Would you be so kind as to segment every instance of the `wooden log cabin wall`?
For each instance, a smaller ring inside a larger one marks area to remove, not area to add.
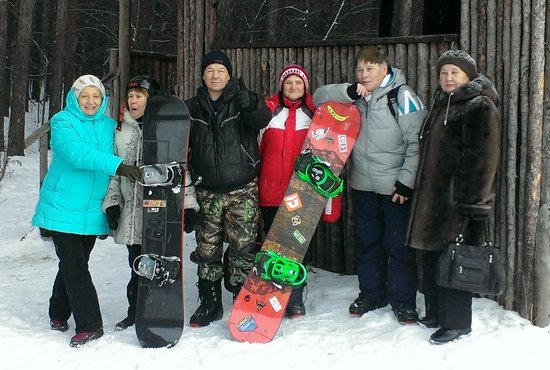
[[[229,56],[233,64],[233,76],[242,76],[248,87],[267,97],[277,91],[277,78],[282,67],[290,63],[297,63],[302,65],[310,72],[312,92],[318,86],[330,83],[350,82],[354,81],[355,55],[362,47],[369,45],[377,45],[387,52],[392,65],[403,70],[407,78],[408,84],[417,91],[424,103],[428,105],[437,85],[437,78],[435,68],[438,57],[445,50],[458,47],[458,35],[439,35],[437,36],[387,38],[370,40],[368,44],[347,46],[332,46],[284,48],[223,49]],[[343,216],[340,222],[333,224],[320,223],[314,240],[311,245],[308,257],[309,262],[313,265],[331,271],[350,274],[355,272],[353,215],[347,201],[348,191],[344,191]],[[199,78],[193,79],[191,73],[200,78],[200,71],[189,63],[189,70],[186,74],[193,83],[187,83],[183,85],[176,85],[176,57],[142,52],[133,52],[131,62],[132,75],[146,73],[156,77],[163,86],[171,86],[181,98],[186,99],[193,95],[200,82]]]
[[[494,81],[501,99],[500,109],[502,120],[502,157],[497,186],[497,205],[495,215],[496,243],[507,251],[507,288],[505,294],[498,299],[505,307],[518,311],[520,315],[540,326],[547,326],[550,322],[550,214],[549,210],[550,192],[549,180],[550,170],[549,140],[550,136],[550,91],[547,85],[550,75],[550,56],[548,46],[550,34],[550,25],[547,21],[550,10],[550,2],[542,0],[508,1],[486,0],[461,1],[461,20],[460,43],[462,48],[470,52],[477,60],[479,69]]]
[[[479,70],[494,82],[500,95],[502,122],[502,157],[497,186],[497,205],[494,217],[496,244],[505,249],[507,257],[507,290],[501,297],[495,297],[505,308],[518,311],[523,316],[541,327],[550,324],[550,188],[549,184],[550,166],[549,140],[550,136],[550,89],[545,85],[550,79],[550,57],[548,45],[550,37],[550,25],[545,22],[550,12],[550,0],[461,0],[460,35],[447,35],[370,39],[360,44],[307,45],[300,47],[280,47],[222,48],[230,57],[234,65],[234,76],[243,76],[248,86],[266,97],[276,91],[276,78],[281,68],[288,63],[300,63],[310,71],[312,89],[324,84],[354,80],[354,55],[363,45],[378,45],[386,50],[393,64],[404,71],[409,85],[415,89],[427,106],[438,84],[435,68],[439,55],[449,48],[462,48],[477,59]],[[186,23],[181,32],[177,55],[171,56],[134,52],[132,56],[132,74],[148,73],[159,79],[164,86],[171,86],[181,98],[185,99],[193,95],[201,80],[199,68],[202,55],[217,45],[213,43],[216,24],[215,1],[201,0],[185,1],[181,10],[190,22]],[[306,260],[313,266],[336,272],[349,274],[354,273],[354,228],[351,208],[345,200],[342,221],[332,225],[320,223]]]

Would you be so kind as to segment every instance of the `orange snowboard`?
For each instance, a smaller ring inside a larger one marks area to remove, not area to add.
[[[293,174],[283,201],[278,210],[272,225],[262,246],[262,250],[273,250],[282,256],[301,262],[306,253],[327,200],[310,185]],[[229,321],[230,332],[234,339],[253,343],[265,343],[271,341],[277,332],[284,316],[285,310],[291,295],[292,287],[276,285],[259,277],[253,269],[248,276],[233,306]],[[360,114],[355,105],[331,102],[327,102],[320,106],[315,113],[305,141],[301,150],[310,149],[313,154],[330,165],[332,173],[339,176],[351,152],[359,133],[360,125]]]

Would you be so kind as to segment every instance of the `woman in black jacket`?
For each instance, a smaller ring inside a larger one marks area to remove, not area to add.
[[[407,240],[411,247],[424,251],[422,258],[426,312],[426,317],[418,321],[420,325],[432,328],[440,328],[429,338],[432,344],[443,344],[471,334],[471,292],[448,289],[435,285],[435,273],[438,259],[448,242],[455,239],[465,218],[472,220],[464,238],[466,243],[481,244],[484,240],[484,224],[491,214],[495,196],[495,175],[499,164],[501,126],[497,107],[498,101],[497,93],[493,85],[485,76],[478,74],[475,60],[462,50],[449,50],[440,56],[437,66],[440,86],[435,94],[430,112],[424,123],[420,133],[420,157]]]

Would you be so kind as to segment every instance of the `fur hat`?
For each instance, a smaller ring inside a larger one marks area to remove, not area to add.
[[[290,64],[282,69],[278,81],[280,90],[283,90],[283,85],[286,78],[292,75],[295,75],[299,77],[303,80],[306,92],[309,84],[309,77],[307,72],[305,68],[299,65],[295,64]]]
[[[232,65],[230,60],[228,56],[223,52],[219,50],[214,50],[205,55],[202,60],[201,65],[201,76],[203,75],[205,70],[208,66],[212,64],[217,63],[224,65],[228,71],[229,75],[232,76]]]
[[[447,64],[451,64],[455,65],[459,68],[466,73],[470,80],[473,80],[478,74],[476,61],[467,53],[461,50],[448,50],[442,54],[438,60],[437,65],[437,74],[439,75],[441,69],[443,65]]]
[[[100,79],[95,76],[87,74],[89,75],[83,75],[77,78],[73,83],[72,88],[74,92],[77,99],[78,99],[81,92],[85,87],[92,86],[97,87],[101,92],[102,98],[105,97],[105,88],[103,84]]]

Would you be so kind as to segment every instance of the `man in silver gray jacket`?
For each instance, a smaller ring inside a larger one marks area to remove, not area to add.
[[[350,166],[350,184],[352,188],[352,203],[355,217],[356,237],[356,264],[360,292],[358,297],[349,307],[350,314],[358,317],[369,311],[384,307],[389,303],[399,322],[403,324],[415,323],[418,317],[416,310],[417,273],[415,253],[405,242],[412,193],[418,164],[418,133],[427,111],[419,98],[406,83],[405,77],[399,69],[392,68],[385,53],[376,47],[369,47],[359,51],[356,57],[356,82],[327,85],[317,89],[313,97],[316,107],[328,100],[355,103],[362,115],[361,130],[353,151]]]

